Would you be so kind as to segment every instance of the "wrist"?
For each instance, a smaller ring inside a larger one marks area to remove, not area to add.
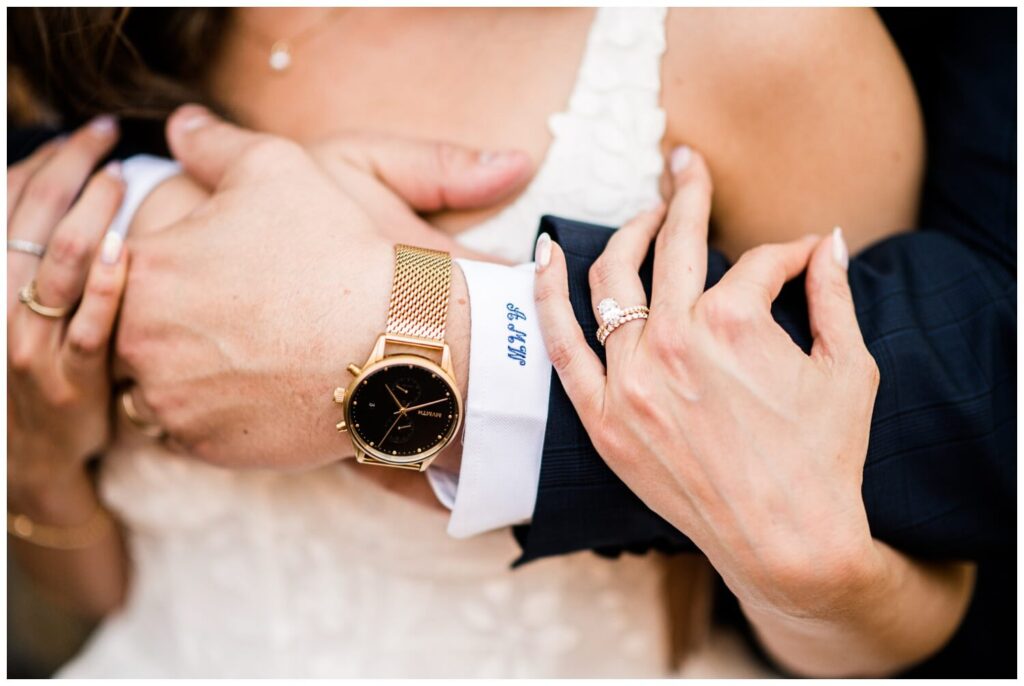
[[[86,521],[94,514],[99,502],[93,480],[83,465],[79,469],[61,475],[46,481],[36,481],[32,483],[8,484],[8,512],[27,516],[35,522],[63,526],[72,526],[81,524]]]
[[[334,289],[345,294],[344,301],[354,303],[339,308],[330,331],[339,333],[333,336],[331,369],[317,372],[322,375],[318,381],[322,386],[323,378],[335,380],[334,387],[344,387],[353,379],[346,367],[351,364],[362,367],[386,327],[395,263],[394,245],[384,240],[376,240],[368,246],[359,248],[359,271],[366,276],[359,281],[360,290],[359,297],[351,297],[352,273],[344,274],[349,285],[340,284]],[[458,263],[452,262],[449,302],[444,339],[449,349],[452,371],[460,395],[465,401],[468,385],[470,329],[469,320],[469,295],[466,280]],[[461,430],[432,463],[443,470],[457,473],[461,464]],[[354,458],[354,448],[347,434],[330,430],[330,453],[334,459]],[[333,427],[341,417],[339,404],[330,403],[328,419]]]

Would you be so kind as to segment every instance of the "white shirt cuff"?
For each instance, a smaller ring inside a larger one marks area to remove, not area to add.
[[[551,366],[542,339],[533,299],[535,271],[533,263],[512,267],[461,259],[457,261],[466,278],[470,298],[471,338],[468,393],[461,468],[458,476],[431,467],[426,473],[437,498],[452,511],[447,533],[458,539],[529,521],[536,501],[550,390]]]

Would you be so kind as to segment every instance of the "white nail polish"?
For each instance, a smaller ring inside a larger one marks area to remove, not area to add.
[[[848,268],[849,258],[849,254],[847,245],[843,236],[841,227],[835,226],[832,232],[832,255],[835,262],[845,270]]]
[[[537,272],[541,271],[549,265],[551,256],[551,239],[548,233],[544,232],[538,238],[535,250],[535,267]]]
[[[111,115],[101,115],[93,119],[89,124],[90,130],[96,135],[103,137],[107,137],[111,135],[116,131],[117,125],[117,119]]]
[[[684,170],[689,164],[692,158],[692,151],[689,146],[683,145],[673,150],[670,159],[670,167],[673,174],[678,174]]]
[[[123,180],[123,172],[121,163],[117,160],[113,160],[103,167],[104,173],[117,180]]]
[[[108,231],[104,237],[101,245],[100,256],[101,260],[104,264],[111,265],[116,264],[120,256],[123,245],[123,237],[116,231]]]

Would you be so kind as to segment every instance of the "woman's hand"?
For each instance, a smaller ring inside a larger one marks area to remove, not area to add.
[[[973,566],[959,563],[931,564],[916,561],[871,538],[860,488],[879,372],[860,335],[847,278],[848,253],[839,229],[826,239],[811,238],[749,250],[715,286],[704,293],[711,183],[701,156],[683,149],[672,156],[676,193],[663,225],[661,210],[642,215],[616,233],[591,271],[592,304],[613,296],[625,307],[646,302],[637,271],[657,234],[650,318],[623,324],[607,337],[607,371],[587,345],[568,300],[564,255],[548,239],[539,241],[536,295],[549,355],[599,454],[635,493],[700,547],[736,595],[767,651],[793,672],[816,675],[889,674],[930,655],[947,641],[965,613],[973,583]],[[807,356],[771,317],[771,305],[784,284],[805,269],[813,348]]]
[[[8,249],[8,491],[16,511],[20,505],[32,510],[40,500],[82,479],[86,459],[101,450],[110,439],[109,343],[125,282],[127,261],[118,234],[103,236],[120,204],[123,191],[119,165],[113,163],[89,177],[92,167],[109,152],[117,138],[116,121],[103,117],[65,139],[46,144],[31,157],[8,170],[8,237],[45,246],[43,257]],[[35,301],[44,306],[69,310],[67,317],[46,317],[16,299],[19,288],[35,281]]]
[[[711,184],[703,160],[694,153],[688,166],[676,174],[677,191],[663,226],[660,211],[640,216],[617,232],[591,271],[593,305],[610,296],[625,306],[647,304],[637,270],[658,230],[650,319],[625,323],[607,338],[607,372],[585,343],[568,301],[563,255],[552,245],[550,264],[539,273],[536,291],[549,354],[596,447],[611,467],[649,506],[695,540],[740,599],[797,613],[812,612],[858,592],[875,579],[879,569],[861,496],[861,480],[878,372],[859,332],[846,279],[846,253],[840,234],[757,248],[745,254],[717,285],[704,293]],[[814,343],[810,356],[799,349],[771,316],[770,305],[785,283],[805,269]]]

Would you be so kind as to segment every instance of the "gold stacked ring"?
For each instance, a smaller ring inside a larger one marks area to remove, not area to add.
[[[136,408],[131,388],[126,388],[121,393],[121,404],[126,416],[133,425],[145,436],[159,439],[163,439],[167,437],[166,431],[158,424],[148,421],[140,416]]]
[[[47,318],[56,319],[62,319],[71,311],[71,307],[61,307],[47,306],[40,303],[36,300],[36,282],[33,280],[20,289],[18,295],[19,301],[24,304],[33,312]]]
[[[618,328],[627,322],[644,319],[648,319],[650,311],[648,307],[638,305],[619,310],[616,317],[607,320],[597,331],[597,340],[603,347],[608,336]]]

